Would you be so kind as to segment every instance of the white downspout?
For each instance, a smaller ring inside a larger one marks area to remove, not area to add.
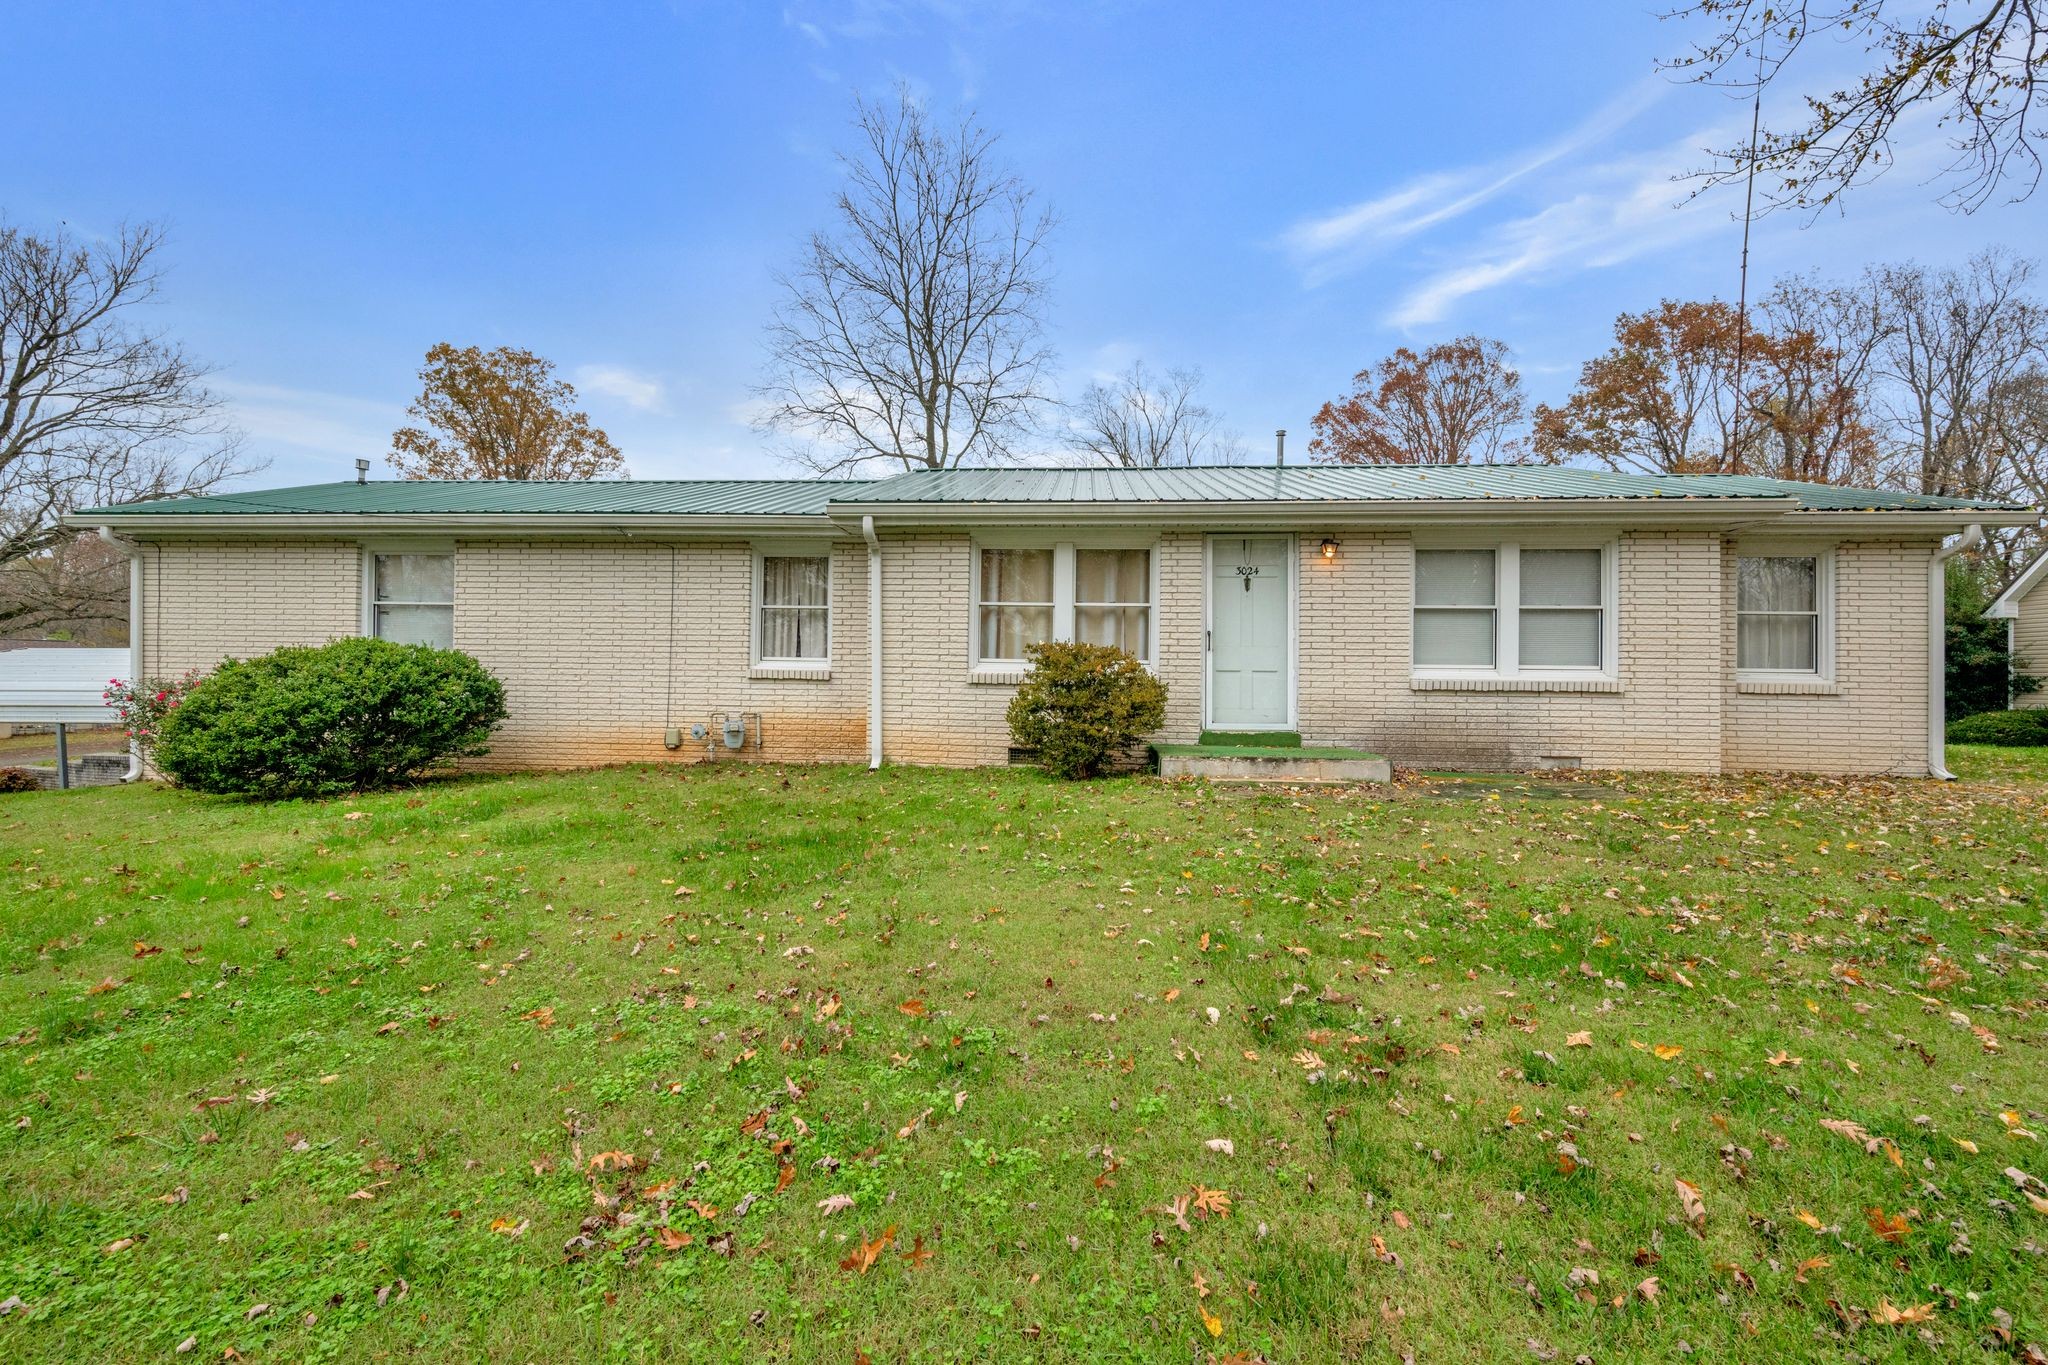
[[[129,561],[129,682],[131,686],[140,685],[143,669],[143,630],[144,568],[140,545],[115,535],[111,527],[101,526],[98,531],[100,538],[114,550],[127,556]],[[131,739],[128,771],[123,776],[123,782],[132,782],[141,777],[143,770],[140,744]]]
[[[1984,538],[1981,524],[1969,524],[1956,543],[1939,548],[1932,557],[1929,570],[1928,772],[1931,777],[1946,781],[1957,780],[1945,763],[1945,567],[1950,559],[1981,544]]]
[[[883,761],[882,711],[883,701],[882,557],[872,514],[862,517],[862,532],[868,547],[868,610],[870,625],[869,770],[879,770]]]

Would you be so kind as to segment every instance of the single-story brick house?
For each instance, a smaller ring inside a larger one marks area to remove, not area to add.
[[[1296,731],[1305,743],[1367,747],[1405,765],[1939,774],[1943,538],[2035,519],[2011,505],[1725,476],[1650,477],[1554,467],[1273,466],[1130,470],[988,469],[910,473],[873,481],[353,482],[141,503],[73,514],[132,554],[136,669],[155,676],[357,632],[461,647],[507,681],[511,714],[491,761],[506,766],[562,766],[683,756],[978,765],[1010,757],[1005,714],[1031,640],[1076,637],[1130,648],[1169,685],[1165,741],[1194,741],[1204,729]]]
[[[1986,617],[2007,619],[2009,655],[2033,676],[2048,674],[2048,553],[2042,553],[2008,586],[1986,611]],[[2012,705],[2021,708],[2048,707],[2048,688],[2012,698]]]

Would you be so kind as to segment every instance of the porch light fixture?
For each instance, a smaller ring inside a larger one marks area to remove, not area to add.
[[[1338,542],[1329,537],[1324,537],[1319,546],[1321,557],[1327,560],[1335,560],[1338,548]]]

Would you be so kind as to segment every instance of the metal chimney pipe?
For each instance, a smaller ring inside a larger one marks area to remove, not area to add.
[[[356,479],[357,484],[366,484],[371,461],[366,458],[359,457],[355,459]]]
[[[1275,464],[1276,468],[1284,466],[1285,460],[1285,451],[1286,429],[1277,429],[1276,434],[1276,445]]]

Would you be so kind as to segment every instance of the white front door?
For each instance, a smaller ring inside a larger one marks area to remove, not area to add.
[[[1291,558],[1289,538],[1282,536],[1220,536],[1211,538],[1208,593],[1210,628],[1208,725],[1216,729],[1285,729],[1291,722]]]

